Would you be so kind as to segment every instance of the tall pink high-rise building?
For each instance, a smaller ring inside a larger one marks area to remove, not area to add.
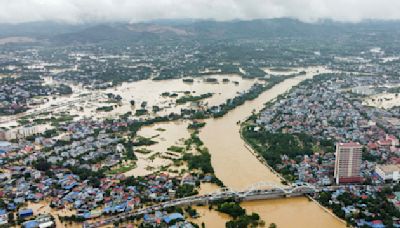
[[[334,175],[336,183],[354,183],[361,182],[360,169],[361,165],[362,151],[362,147],[359,143],[352,142],[348,143],[336,143],[336,155]]]

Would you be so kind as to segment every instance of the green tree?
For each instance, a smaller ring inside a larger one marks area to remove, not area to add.
[[[238,203],[234,202],[225,202],[219,205],[217,210],[223,213],[224,213],[228,214],[234,218],[245,215],[246,211],[246,210],[241,207]]]
[[[33,165],[37,170],[43,171],[47,171],[51,168],[51,164],[48,162],[47,161],[47,160],[43,158],[39,158]]]

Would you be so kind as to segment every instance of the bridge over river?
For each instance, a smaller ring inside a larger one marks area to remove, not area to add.
[[[198,195],[176,199],[169,201],[163,202],[159,204],[144,208],[135,210],[127,211],[114,215],[103,220],[91,223],[87,222],[82,226],[85,228],[90,228],[99,227],[123,221],[131,217],[138,217],[145,214],[151,213],[158,210],[161,210],[172,207],[177,207],[195,205],[207,205],[207,204],[223,200],[233,200],[238,202],[247,201],[261,200],[283,198],[303,196],[320,192],[321,190],[326,191],[333,191],[344,186],[338,186],[318,187],[311,185],[289,186],[282,186],[267,182],[261,182],[253,185],[248,189],[241,191],[235,191],[229,188],[223,188],[213,193],[202,195]]]

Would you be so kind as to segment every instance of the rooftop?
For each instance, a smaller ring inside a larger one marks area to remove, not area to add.
[[[346,143],[340,143],[336,144],[339,145],[341,147],[361,147],[361,145],[357,142],[350,142]]]
[[[391,164],[389,165],[378,165],[377,168],[378,168],[384,172],[385,173],[392,173],[396,171],[400,171],[400,166],[399,164],[395,165],[396,164]]]
[[[10,143],[6,141],[0,141],[0,147],[7,147],[11,146],[11,143]]]

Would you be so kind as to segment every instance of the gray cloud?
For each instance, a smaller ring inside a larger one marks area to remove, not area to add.
[[[400,19],[400,0],[0,0],[0,23],[15,23],[47,20],[74,23],[97,21],[140,21],[152,19],[199,18],[212,18],[218,20],[244,19],[288,17],[297,18],[304,21],[315,21],[321,19],[331,19],[341,21],[359,21],[365,19]]]

